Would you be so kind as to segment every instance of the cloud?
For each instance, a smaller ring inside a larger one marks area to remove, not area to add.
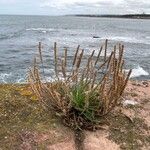
[[[150,1],[148,0],[141,0],[143,1],[139,0],[134,1],[136,0],[126,0],[125,3],[127,7],[128,5],[128,8],[137,9],[149,9],[150,11]]]
[[[108,0],[91,0],[93,1],[85,0],[62,0],[64,1],[60,0],[55,1],[53,0],[42,0],[40,6],[42,8],[50,8],[59,10],[64,11],[65,14],[76,14],[85,13],[83,14],[90,13],[94,14],[97,13],[109,13],[107,12],[108,10],[106,9],[113,7],[114,7],[122,2],[124,0],[114,0],[116,1]]]
[[[52,8],[66,10],[66,14],[68,9],[68,13],[80,13],[80,12],[85,13],[97,13],[108,14],[115,14],[136,13],[140,13],[143,11],[147,11],[145,12],[150,13],[150,1],[148,0],[110,0],[91,0],[93,1],[86,0],[56,0],[43,0],[40,6],[41,7],[50,7]],[[72,9],[72,12],[71,11]]]
[[[39,15],[43,14],[48,15],[55,15],[74,14],[121,14],[136,13],[140,13],[144,12],[146,13],[150,13],[150,0],[101,0],[0,0],[0,4],[1,8],[0,13],[3,14],[7,14],[8,12],[14,14],[14,13],[21,14],[35,14]],[[35,8],[37,9],[32,9]]]
[[[90,5],[92,6],[107,5],[114,4],[119,2],[123,0],[115,0],[115,2],[111,0],[92,0],[91,2],[88,0],[62,0],[64,1],[60,0],[55,1],[53,0],[44,0],[42,1],[40,6],[43,7],[57,7],[55,8],[60,7],[75,6],[85,6],[85,7]]]
[[[133,0],[124,0],[123,4],[122,8],[123,6],[123,12],[124,14],[131,13],[141,13],[145,12],[146,13],[150,13],[150,1],[146,0],[135,0],[137,1]]]

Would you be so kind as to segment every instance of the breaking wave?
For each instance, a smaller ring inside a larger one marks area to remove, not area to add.
[[[4,84],[9,83],[26,83],[25,77],[24,77],[20,75],[17,76],[11,73],[1,73],[0,76],[0,83],[6,83]]]
[[[45,33],[48,32],[57,32],[57,30],[52,28],[28,28],[30,29],[26,29],[26,31],[37,31]]]
[[[0,76],[0,83],[7,83],[9,78],[10,78],[12,74],[10,73],[1,73]]]
[[[132,69],[132,72],[130,78],[133,78],[141,76],[149,76],[149,73],[142,68],[143,67],[137,66],[136,68]]]

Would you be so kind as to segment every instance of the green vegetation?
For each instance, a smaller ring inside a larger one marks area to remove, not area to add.
[[[125,88],[131,73],[131,69],[127,75],[123,69],[124,63],[123,56],[124,46],[120,44],[115,46],[113,50],[109,56],[107,53],[107,47],[108,40],[106,40],[104,45],[102,45],[96,58],[94,55],[95,51],[92,51],[91,55],[84,62],[84,50],[78,46],[73,58],[71,70],[70,67],[67,63],[68,61],[68,51],[66,48],[64,51],[64,55],[58,57],[58,51],[56,42],[54,45],[54,59],[55,77],[55,81],[51,83],[47,82],[42,82],[42,75],[40,75],[40,71],[37,64],[37,57],[34,62],[34,67],[30,70],[28,79],[32,89],[43,105],[47,108],[54,111],[63,121],[64,124],[74,129],[91,129],[98,125],[103,117],[113,110],[120,102],[120,98]],[[43,67],[43,59],[42,54],[41,43],[39,43],[39,58]],[[104,56],[102,56],[103,50],[104,52]]]

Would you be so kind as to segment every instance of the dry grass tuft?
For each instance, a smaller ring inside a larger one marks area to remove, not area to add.
[[[96,58],[94,55],[95,51],[92,51],[91,55],[85,60],[84,54],[84,50],[81,50],[79,45],[73,57],[72,62],[71,68],[70,70],[68,55],[67,57],[68,52],[67,47],[64,51],[63,56],[59,57],[58,54],[57,44],[54,42],[54,59],[55,81],[50,83],[48,82],[42,82],[38,67],[35,59],[34,67],[30,70],[29,75],[29,82],[34,92],[40,100],[43,105],[55,111],[58,116],[62,118],[63,122],[67,125],[75,129],[88,129],[92,128],[99,123],[101,118],[106,115],[114,109],[120,102],[120,98],[126,86],[130,76],[131,70],[127,73],[125,73],[124,69],[124,60],[123,58],[124,46],[120,44],[115,46],[113,50],[109,56],[107,51],[108,40],[106,40],[104,46],[102,45]],[[41,42],[39,48],[39,56],[42,63],[43,63],[41,48]],[[104,47],[104,56],[102,56],[103,47]]]

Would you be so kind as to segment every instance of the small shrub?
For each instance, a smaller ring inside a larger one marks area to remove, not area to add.
[[[125,88],[131,74],[131,70],[127,73],[123,70],[124,65],[123,54],[124,46],[120,44],[118,46],[114,46],[114,49],[108,57],[107,50],[107,46],[108,40],[106,40],[104,46],[101,47],[96,58],[94,55],[95,51],[92,51],[91,55],[85,59],[84,54],[84,50],[80,50],[80,46],[78,46],[71,63],[67,63],[69,59],[67,55],[68,51],[66,48],[64,51],[64,56],[58,57],[57,44],[54,44],[54,60],[55,80],[52,82],[42,82],[42,75],[40,75],[40,70],[37,64],[35,58],[34,65],[30,70],[29,75],[29,82],[34,92],[44,106],[54,111],[63,121],[66,125],[71,127],[75,129],[88,129],[93,127],[99,123],[101,118],[106,115],[114,109],[120,102],[120,98]],[[43,65],[43,61],[41,47],[41,42],[39,45],[39,57]],[[101,55],[104,49],[104,56]]]

